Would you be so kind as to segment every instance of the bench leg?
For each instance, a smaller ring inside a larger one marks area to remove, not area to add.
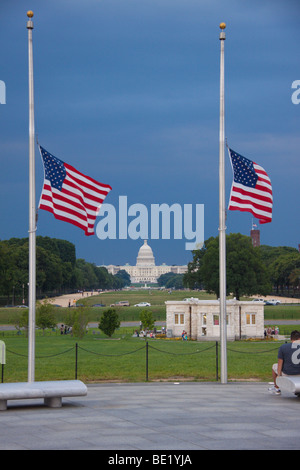
[[[0,400],[0,411],[8,410],[7,409],[7,400],[2,400],[4,399]]]
[[[47,397],[49,398],[44,398],[44,404],[49,407],[56,408],[60,408],[62,405],[62,398],[60,397]]]

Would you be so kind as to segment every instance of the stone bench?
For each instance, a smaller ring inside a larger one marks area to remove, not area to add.
[[[8,383],[0,383],[0,411],[7,410],[7,401],[9,400],[32,399],[43,398],[45,406],[54,407],[62,407],[62,397],[66,397],[83,396],[87,395],[87,388],[85,384],[78,380],[63,380],[61,381],[50,381],[30,382]]]
[[[293,393],[299,396],[300,396],[300,375],[297,375],[293,376],[278,376],[276,380],[276,382],[280,389],[286,391]]]

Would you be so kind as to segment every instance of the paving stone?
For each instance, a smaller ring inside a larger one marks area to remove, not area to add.
[[[151,452],[170,451],[225,450],[300,450],[300,440],[298,430],[300,399],[293,395],[272,396],[267,389],[269,384],[261,383],[190,383],[94,384],[88,386],[88,396],[63,400],[62,408],[55,409],[44,407],[42,400],[8,402],[8,410],[0,412],[0,450],[21,450],[25,449],[38,450],[105,450],[115,456],[114,451],[147,451]]]

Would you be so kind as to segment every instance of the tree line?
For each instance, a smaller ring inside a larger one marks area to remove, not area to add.
[[[253,248],[251,238],[236,232],[226,236],[227,293],[232,293],[238,299],[244,295],[269,294],[274,288],[277,293],[287,292],[294,294],[300,291],[300,253],[296,248],[288,247],[273,247],[265,245]],[[36,236],[36,253],[37,263],[36,276],[37,296],[41,297],[78,291],[105,289],[118,289],[130,284],[130,277],[126,271],[121,271],[114,275],[108,273],[107,269],[77,258],[74,244],[68,241],[48,237]],[[158,284],[165,287],[179,289],[186,287],[193,289],[204,289],[219,296],[219,237],[210,237],[204,244],[202,248],[192,252],[193,258],[189,264],[187,273],[183,275],[168,273],[158,278]],[[7,299],[7,304],[13,296],[19,299],[23,298],[27,299],[28,291],[28,261],[29,255],[28,238],[13,238],[0,242],[0,295]]]
[[[80,258],[76,260],[76,252],[74,244],[68,241],[48,237],[36,236],[36,279],[37,295],[39,296],[78,291],[104,289],[121,289],[126,283],[121,275],[114,276],[108,272],[106,268],[97,266]],[[12,239],[0,241],[0,295],[6,298],[7,304],[13,296],[19,299],[23,298],[27,299],[28,291],[29,247],[29,242],[28,238],[10,238]]]
[[[239,300],[241,296],[254,295],[268,295],[274,288],[277,293],[299,294],[300,282],[300,253],[296,248],[288,247],[273,247],[265,245],[253,247],[251,238],[236,232],[226,236],[226,268],[227,294],[231,293]],[[204,289],[219,296],[219,237],[211,237],[206,241],[201,249],[193,251],[193,260],[188,265],[188,271],[183,277],[183,283],[186,287]]]

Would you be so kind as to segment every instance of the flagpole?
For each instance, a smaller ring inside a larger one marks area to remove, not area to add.
[[[224,160],[225,132],[224,119],[225,115],[224,98],[224,59],[225,23],[221,23],[220,26],[221,31],[219,36],[220,42],[220,116],[219,139],[219,266],[220,314],[220,332],[221,354],[221,383],[227,383],[227,350],[226,300],[226,231],[225,186],[225,164]]]
[[[28,56],[29,78],[29,293],[29,297],[28,342],[28,382],[34,382],[35,378],[35,315],[36,293],[36,212],[35,189],[35,137],[34,114],[34,92],[33,69],[33,57],[32,36],[33,24],[32,20],[33,14],[32,10],[27,12],[28,19],[27,23],[28,35]]]

